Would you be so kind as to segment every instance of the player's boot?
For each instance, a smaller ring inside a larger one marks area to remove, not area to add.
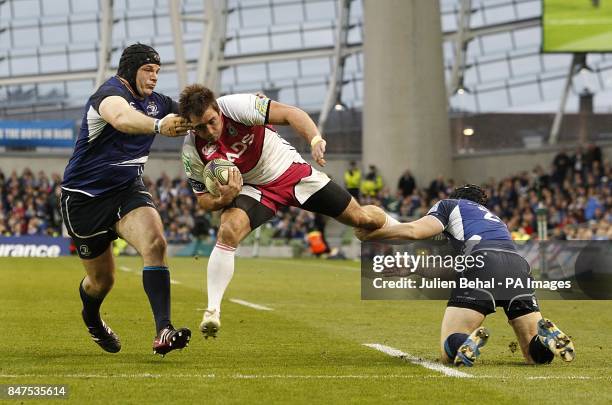
[[[199,328],[205,338],[211,337],[216,338],[218,332],[220,328],[220,313],[215,309],[210,310],[206,309],[204,312],[203,319],[201,323]]]
[[[486,344],[489,337],[489,331],[484,327],[480,327],[473,331],[463,344],[459,348],[454,361],[454,365],[459,366],[463,365],[471,367],[480,354],[480,349]]]
[[[575,358],[575,351],[574,346],[570,338],[563,332],[549,319],[543,318],[538,323],[538,336],[541,342],[547,347],[556,355],[560,357],[563,361],[570,362]]]
[[[187,328],[182,328],[176,329],[170,324],[159,332],[158,336],[154,339],[153,346],[153,353],[161,355],[163,357],[169,352],[176,349],[182,349],[188,346],[191,336],[191,331]]]
[[[120,351],[121,347],[121,343],[119,338],[102,320],[100,325],[92,326],[86,324],[88,329],[89,333],[94,341],[96,343],[104,350],[111,353],[116,353]]]

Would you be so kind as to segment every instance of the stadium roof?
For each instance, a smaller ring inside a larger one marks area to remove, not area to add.
[[[336,0],[124,0],[113,2],[111,19],[110,58],[106,76],[114,72],[121,50],[125,45],[138,41],[152,44],[160,51],[164,65],[157,90],[173,96],[178,95],[181,64],[175,63],[173,19],[179,18],[187,81],[196,81],[200,64],[203,39],[224,28],[221,23],[213,27],[205,21],[207,8],[218,7],[220,19],[226,22],[221,53],[217,59],[220,70],[219,81],[222,92],[268,91],[281,101],[319,112],[324,103],[335,64],[337,30],[341,12]],[[542,0],[440,0],[441,16],[445,40],[443,50],[451,110],[472,112],[556,111],[572,58],[569,54],[540,54]],[[48,104],[50,109],[81,105],[94,88],[99,62],[99,53],[104,44],[104,7],[107,1],[87,2],[72,0],[6,0],[0,2],[0,90],[1,116],[7,109]],[[341,50],[342,70],[340,99],[345,106],[359,108],[363,102],[363,55],[361,51],[363,19],[362,0],[352,0],[343,26],[346,39]],[[567,106],[569,112],[577,108],[576,96],[586,85],[596,93],[595,111],[612,111],[612,57],[608,54],[590,54],[587,60],[593,71],[576,78]],[[464,44],[459,57],[455,57],[457,44]],[[174,4],[180,9],[177,17],[171,11]],[[458,86],[468,90],[461,95],[455,92]]]

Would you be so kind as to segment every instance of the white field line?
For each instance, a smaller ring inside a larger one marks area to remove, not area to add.
[[[125,266],[119,266],[119,269],[122,271],[130,273],[134,273],[135,272],[132,268]],[[181,282],[174,279],[171,279],[170,282],[173,285],[178,285],[182,284]],[[142,271],[141,271],[136,272],[141,275]]]
[[[528,376],[524,379],[531,380],[554,380],[558,379],[577,380],[612,380],[612,376],[586,376],[569,375],[565,376]]]
[[[233,298],[228,301],[230,301],[234,303],[252,308],[258,310],[269,311],[273,311],[273,309],[265,306],[253,303],[239,299]]]
[[[365,344],[363,345],[382,352],[393,357],[404,359],[414,364],[419,365],[428,369],[440,372],[449,377],[464,378],[473,378],[474,376],[440,364],[420,359],[408,353],[405,353],[397,349],[387,346],[375,343],[373,344]]]

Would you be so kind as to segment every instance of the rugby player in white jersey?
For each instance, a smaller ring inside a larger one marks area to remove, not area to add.
[[[360,206],[345,189],[331,181],[328,176],[308,164],[290,144],[278,135],[271,125],[289,125],[311,145],[313,159],[321,166],[325,165],[324,155],[326,143],[309,115],[298,108],[273,101],[265,97],[248,94],[229,95],[217,99],[211,90],[198,84],[186,87],[179,97],[179,114],[190,121],[193,129],[185,139],[182,156],[186,174],[197,197],[198,204],[207,211],[223,210],[216,244],[210,256],[207,271],[208,304],[200,328],[205,337],[215,336],[220,326],[221,299],[234,273],[234,254],[239,243],[252,231],[273,217],[281,206],[294,206],[333,217],[344,224],[369,230],[375,230],[397,222],[376,206]],[[218,185],[220,194],[217,198],[208,192],[204,184],[203,171],[207,162],[218,158],[229,160],[238,167],[231,172],[228,185]]]

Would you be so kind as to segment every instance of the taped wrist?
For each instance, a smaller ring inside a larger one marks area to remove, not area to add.
[[[320,142],[323,141],[323,137],[322,139],[321,135],[316,135],[310,142],[311,147],[313,147]]]

